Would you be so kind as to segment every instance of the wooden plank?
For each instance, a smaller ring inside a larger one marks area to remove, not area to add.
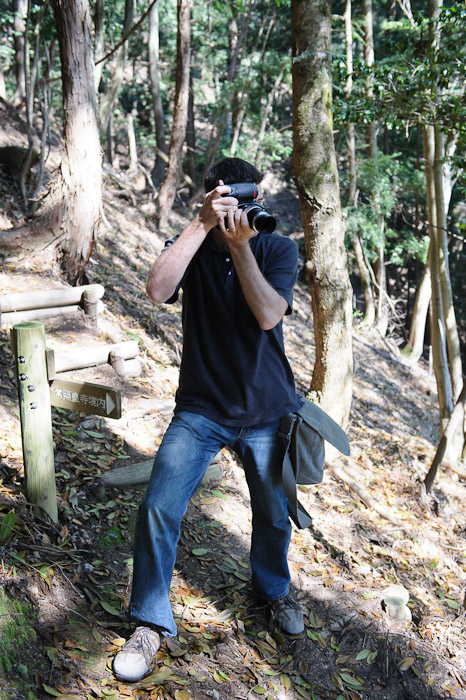
[[[54,351],[55,367],[55,373],[63,372],[75,369],[79,369],[104,364],[110,361],[110,356],[113,352],[124,360],[135,358],[138,355],[139,349],[137,341],[126,341],[116,344],[103,344],[66,351]]]
[[[152,459],[113,469],[102,474],[101,479],[105,486],[118,487],[132,486],[144,484],[149,481],[150,476],[154,462],[154,457]],[[222,456],[220,451],[213,459],[206,472],[201,483],[205,486],[212,482],[222,478],[222,469],[219,463]]]
[[[4,327],[12,326],[23,322],[34,321],[59,316],[65,316],[76,313],[82,309],[79,305],[68,305],[68,306],[44,308],[32,309],[21,311],[1,313],[1,326]]]
[[[39,309],[53,307],[60,307],[74,305],[81,305],[84,292],[88,296],[91,304],[102,298],[105,292],[105,288],[99,284],[94,284],[75,287],[67,287],[60,289],[39,290],[27,292],[4,294],[0,295],[0,308],[2,313],[22,311],[33,309]]]
[[[55,475],[50,396],[46,365],[44,324],[36,321],[15,324],[11,333],[13,350],[15,357],[18,385],[26,492],[26,497],[38,514],[48,516],[54,523],[58,521]]]

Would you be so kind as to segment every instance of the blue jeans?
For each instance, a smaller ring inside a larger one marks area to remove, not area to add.
[[[271,600],[279,599],[288,593],[290,577],[287,561],[287,554],[291,533],[291,525],[288,518],[287,501],[281,478],[281,465],[283,458],[283,445],[278,435],[279,421],[248,428],[237,428],[218,424],[200,415],[184,411],[176,413],[166,432],[158,451],[144,500],[139,509],[134,542],[134,565],[130,614],[136,620],[156,625],[168,636],[174,636],[177,632],[169,600],[169,590],[174,567],[181,520],[186,511],[189,500],[196,491],[211,460],[225,446],[229,446],[242,461],[250,494],[252,513],[252,532],[250,556],[253,589],[261,597]]]

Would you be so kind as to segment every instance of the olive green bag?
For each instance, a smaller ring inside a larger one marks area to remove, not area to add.
[[[304,404],[296,413],[288,414],[282,418],[279,431],[285,450],[282,468],[282,479],[288,502],[290,516],[294,523],[301,529],[309,526],[312,522],[310,516],[298,500],[296,490],[297,484],[316,484],[322,481],[325,462],[325,439],[345,455],[350,455],[349,441],[346,434],[334,420],[318,406],[305,398]]]

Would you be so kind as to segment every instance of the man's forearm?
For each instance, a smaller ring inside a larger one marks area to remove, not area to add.
[[[149,274],[146,286],[146,290],[150,298],[157,303],[162,303],[168,300],[173,295],[189,264],[197,251],[205,239],[208,232],[204,223],[197,216],[180,235],[178,239],[164,252],[156,260]]]
[[[237,247],[229,246],[235,268],[246,300],[252,312],[263,330],[269,330],[279,323],[283,317],[288,307],[287,301],[267,282],[259,268],[248,242],[245,246]]]

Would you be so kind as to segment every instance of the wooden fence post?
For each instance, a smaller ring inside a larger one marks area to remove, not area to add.
[[[20,409],[26,493],[27,500],[34,505],[35,510],[40,516],[46,514],[54,523],[58,522],[51,412],[50,390],[47,375],[44,324],[36,320],[14,324],[11,333],[13,351],[15,356]]]

